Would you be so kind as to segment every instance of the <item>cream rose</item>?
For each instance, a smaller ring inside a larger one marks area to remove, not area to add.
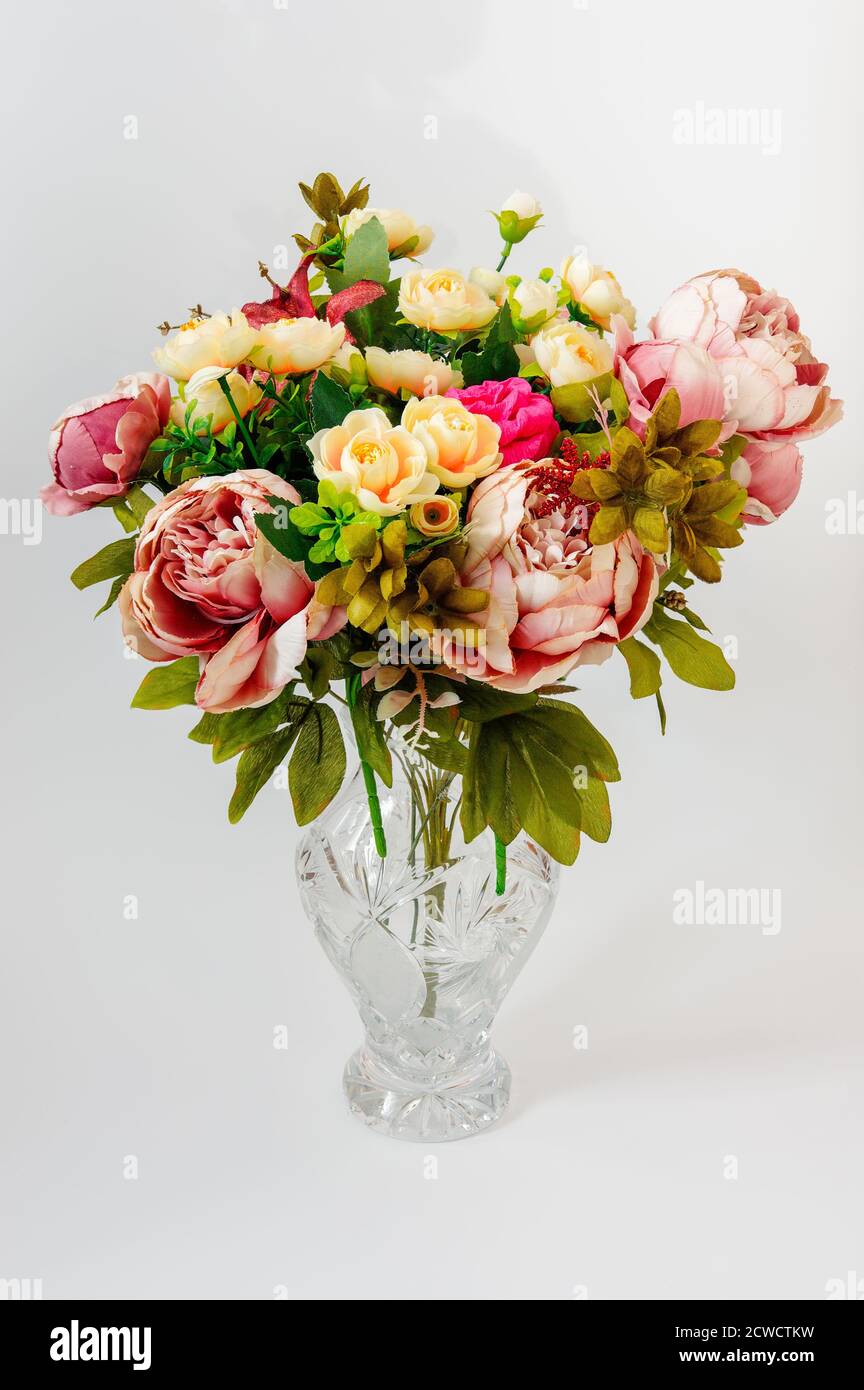
[[[261,389],[253,382],[249,382],[238,372],[226,372],[220,368],[204,368],[193,376],[185,385],[185,399],[175,398],[171,406],[170,417],[173,423],[182,427],[191,402],[195,402],[189,422],[197,430],[204,428],[209,418],[210,433],[217,434],[233,421],[235,417],[220,382],[223,378],[231,392],[232,399],[242,419],[251,411],[261,398]]]
[[[500,427],[485,415],[472,413],[457,399],[438,395],[408,401],[402,414],[402,425],[425,449],[429,469],[449,488],[464,488],[495,470],[503,460],[500,450]]]
[[[534,333],[558,312],[558,298],[556,290],[549,284],[539,279],[523,280],[511,290],[509,295],[513,320],[520,332]]]
[[[199,370],[209,367],[233,368],[247,359],[257,340],[257,335],[240,309],[234,309],[231,314],[218,313],[206,318],[190,320],[153,353],[154,360],[163,372],[176,380],[187,381]]]
[[[531,348],[536,362],[554,387],[558,387],[586,381],[611,370],[613,365],[613,352],[608,343],[597,334],[575,322],[555,321],[542,328],[531,340]]]
[[[304,373],[314,370],[333,357],[343,345],[346,332],[345,326],[342,322],[332,325],[325,320],[310,316],[297,318],[286,318],[262,325],[257,331],[257,341],[249,356],[256,367],[279,375]]]
[[[416,326],[446,334],[478,329],[488,324],[497,312],[497,305],[480,286],[467,280],[459,272],[449,269],[431,271],[418,269],[402,277],[399,298],[399,308],[404,318]]]
[[[343,229],[343,235],[346,241],[374,217],[382,224],[387,237],[389,252],[397,250],[416,237],[418,243],[404,254],[414,257],[421,254],[427,250],[434,237],[434,233],[430,227],[418,224],[404,211],[398,209],[368,208],[355,209],[346,217]]]
[[[533,218],[540,218],[543,214],[543,210],[539,202],[531,195],[518,190],[514,191],[501,206],[500,213],[511,211],[515,213],[518,218],[523,221]]]
[[[390,352],[376,346],[366,348],[365,357],[368,380],[380,389],[396,395],[403,389],[415,395],[443,395],[449,388],[463,384],[461,374],[453,370],[449,364],[426,353],[410,350]]]
[[[500,308],[506,300],[508,290],[507,279],[503,273],[486,267],[474,267],[469,274],[469,282],[478,285]]]
[[[582,251],[573,256],[565,258],[561,267],[561,280],[569,289],[575,301],[580,302],[594,321],[602,328],[608,329],[613,315],[621,315],[631,330],[635,325],[636,317],[634,305],[624,296],[619,283],[612,273],[592,264]]]
[[[429,469],[428,457],[422,442],[401,425],[393,427],[383,410],[373,408],[350,412],[340,425],[318,431],[309,441],[315,475],[321,480],[327,479],[340,491],[351,492],[365,510],[390,517],[433,495],[438,490],[438,480]]]

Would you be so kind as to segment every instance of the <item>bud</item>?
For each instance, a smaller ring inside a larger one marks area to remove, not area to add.
[[[503,241],[510,245],[521,242],[539,222],[543,214],[543,209],[534,197],[517,190],[506,200],[497,214],[493,214],[496,218]]]

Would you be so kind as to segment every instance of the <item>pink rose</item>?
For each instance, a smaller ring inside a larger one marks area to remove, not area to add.
[[[579,664],[600,664],[618,642],[640,630],[649,617],[658,588],[658,566],[629,531],[610,544],[592,547],[587,543],[584,510],[554,481],[560,462],[551,459],[538,467],[516,467],[493,474],[478,485],[469,506],[466,533],[470,547],[460,579],[464,585],[489,591],[489,607],[473,616],[484,634],[478,655],[451,645],[443,654],[453,668],[498,688],[524,693],[562,678]]]
[[[499,426],[501,432],[500,447],[503,454],[502,468],[524,460],[536,460],[546,456],[559,431],[551,402],[547,396],[533,391],[529,381],[516,377],[501,381],[487,381],[465,389],[451,388],[445,394],[458,398],[469,411],[487,416]]]
[[[121,592],[119,602],[124,633],[141,655],[156,662],[194,654],[201,658],[201,675],[195,697],[200,708],[216,713],[269,703],[285,687],[304,658],[308,639],[329,637],[345,624],[345,609],[323,607],[314,598],[315,587],[301,564],[284,558],[256,528],[254,513],[271,511],[268,494],[296,505],[300,499],[293,487],[266,470],[255,469],[188,481],[162,499],[147,515],[136,546],[135,569]]]
[[[789,301],[774,292],[764,291],[757,281],[737,270],[721,270],[695,277],[673,293],[649,325],[656,336],[695,343],[706,349],[717,362],[728,393],[725,419],[753,440],[794,442],[823,432],[842,418],[842,402],[833,398],[825,381],[828,367],[814,358],[809,339],[800,332],[799,316]]]
[[[616,338],[615,371],[627,393],[630,409],[629,427],[642,437],[647,420],[661,396],[672,387],[677,391],[681,402],[680,427],[704,419],[723,420],[725,407],[722,372],[703,346],[689,342],[651,340],[635,343],[631,331],[619,315],[612,320]],[[731,427],[724,436],[732,433]]]
[[[759,442],[749,443],[740,457],[732,466],[732,477],[749,491],[743,514],[745,521],[754,524],[765,524],[776,520],[794,501],[800,489],[802,474],[802,457],[796,445],[790,442]]]
[[[146,453],[167,423],[171,400],[169,379],[156,373],[140,373],[121,378],[110,393],[87,399],[69,407],[51,429],[49,451],[55,482],[42,488],[41,497],[48,511],[57,515],[72,515],[89,509],[106,499],[123,497],[135,481]]]

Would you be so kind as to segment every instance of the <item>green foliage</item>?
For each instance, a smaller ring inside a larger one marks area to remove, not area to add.
[[[357,686],[351,708],[352,719],[359,756],[388,787],[392,786],[392,760],[382,723],[375,718],[375,692],[370,683],[364,687]]]
[[[134,564],[135,541],[131,538],[124,538],[108,544],[88,559],[77,566],[70,576],[72,583],[80,590],[107,579],[119,578],[124,581],[132,572]]]
[[[195,692],[199,678],[199,659],[190,655],[166,665],[159,664],[145,676],[131,702],[132,708],[151,710],[162,710],[195,702]]]
[[[353,210],[367,207],[370,187],[361,179],[357,180],[346,194],[333,174],[325,172],[318,175],[311,186],[301,182],[299,186],[302,196],[318,220],[312,230],[311,238],[301,234],[295,234],[294,240],[303,253],[316,252],[315,262],[325,266],[330,264],[330,258],[341,253],[340,220]]]
[[[521,366],[513,345],[517,337],[509,305],[505,303],[492,323],[479,352],[469,351],[464,352],[459,363],[466,387],[481,383],[488,380],[504,380],[518,375]]]
[[[701,688],[721,691],[732,689],[735,683],[735,674],[720,648],[699,635],[688,622],[672,619],[663,607],[655,604],[651,619],[642,630],[643,635],[660,648],[673,671],[681,680]]]
[[[318,483],[318,503],[308,502],[293,508],[288,518],[303,536],[312,538],[314,542],[308,550],[308,557],[314,563],[320,564],[328,562],[349,563],[353,557],[343,537],[344,529],[362,526],[376,533],[383,527],[383,518],[378,514],[363,511],[355,497],[347,492],[339,493],[331,481],[325,479]]]
[[[299,731],[299,724],[292,723],[288,727],[267,735],[257,740],[244,750],[240,757],[237,767],[235,789],[229,804],[228,815],[230,823],[236,824],[243,816],[260,790],[264,787],[275,770],[285,759]]]
[[[341,731],[333,710],[329,706],[312,703],[302,719],[288,771],[289,788],[298,826],[306,825],[322,812],[339,790],[345,775],[346,757]]]
[[[612,824],[603,782],[619,779],[618,765],[613,750],[579,709],[562,701],[541,699],[530,709],[471,725],[468,752],[463,775],[462,827],[467,840],[473,839],[488,826],[507,845],[522,829],[557,860],[568,865],[575,860],[582,831],[596,839],[607,839]]]
[[[635,699],[640,699],[657,693],[661,686],[660,658],[647,646],[631,636],[618,644],[618,650],[627,662],[630,675],[630,694]]]
[[[386,286],[390,277],[390,260],[386,233],[382,224],[377,218],[373,217],[360,226],[350,238],[345,251],[344,268],[339,280],[339,288],[346,288],[362,280],[371,280]]]
[[[353,403],[349,394],[339,385],[324,373],[319,371],[316,376],[310,395],[311,419],[313,431],[329,428],[342,423],[346,416],[353,408]]]

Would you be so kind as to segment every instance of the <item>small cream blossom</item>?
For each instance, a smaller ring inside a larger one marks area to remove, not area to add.
[[[257,333],[248,323],[244,314],[237,308],[231,314],[217,313],[209,317],[192,319],[166,340],[164,345],[154,351],[153,356],[160,370],[176,380],[187,381],[200,369],[208,367],[234,368],[247,359],[257,340]]]
[[[451,269],[429,270],[417,269],[402,277],[400,285],[399,306],[402,316],[416,326],[445,334],[476,330],[488,324],[497,312],[497,305],[478,284],[469,281],[459,272]]]

